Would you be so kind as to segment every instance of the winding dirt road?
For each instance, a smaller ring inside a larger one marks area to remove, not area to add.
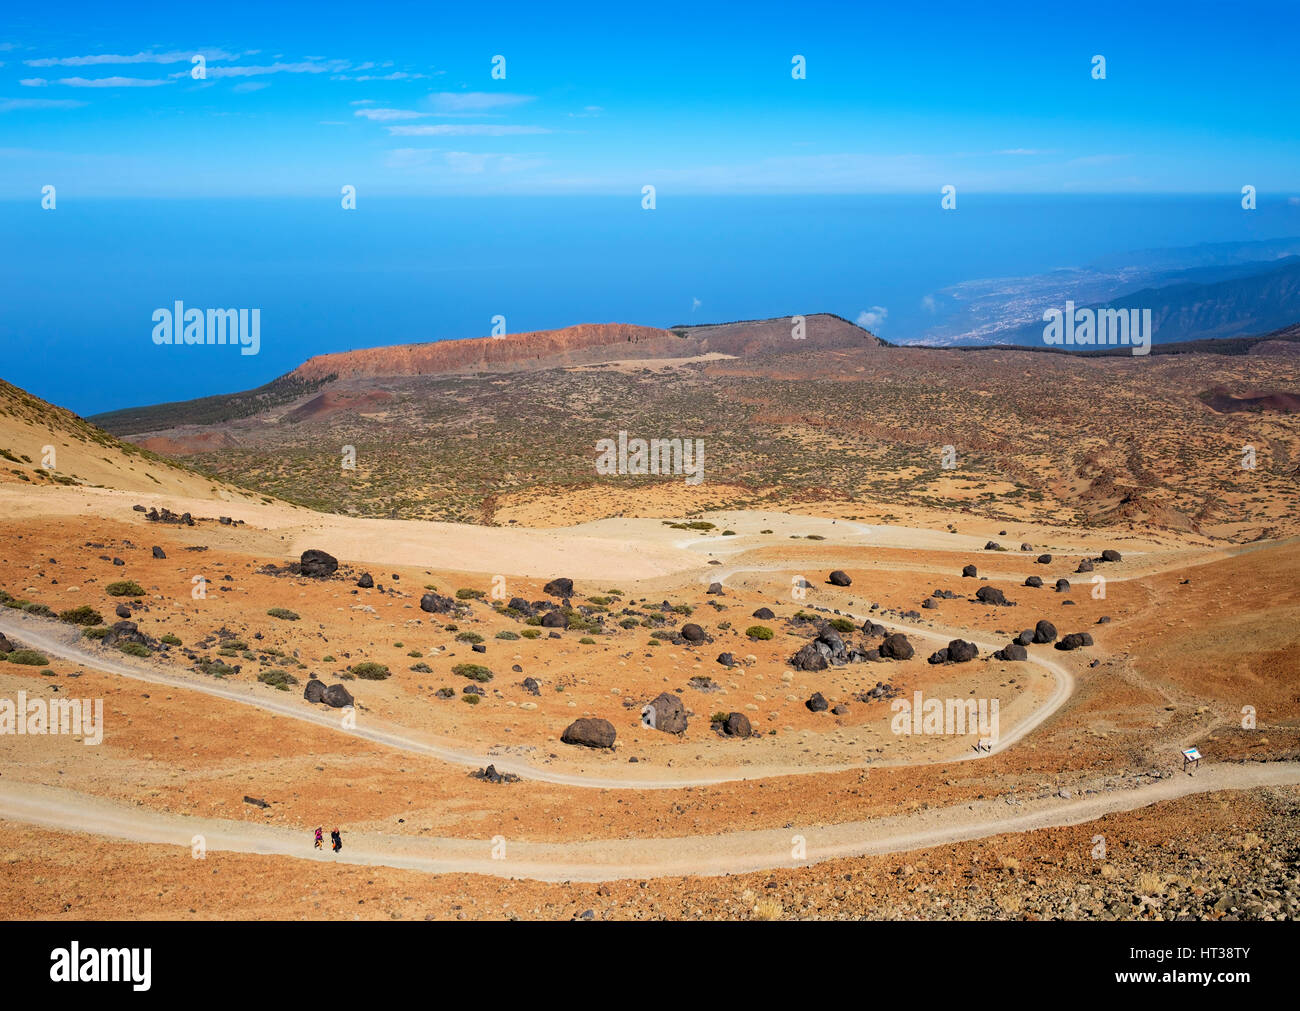
[[[678,876],[715,876],[808,865],[835,858],[903,852],[993,836],[1075,824],[1193,794],[1268,786],[1300,785],[1300,762],[1209,766],[1192,775],[1180,774],[1137,787],[1066,800],[1057,798],[1030,803],[1003,815],[995,804],[930,810],[911,815],[827,825],[673,838],[619,839],[533,843],[506,838],[460,839],[348,833],[341,854],[314,850],[307,832],[243,822],[169,815],[69,791],[0,779],[0,818],[71,832],[193,849],[198,836],[207,851],[278,855],[299,859],[393,867],[439,874],[466,873],[544,881],[597,881]]]

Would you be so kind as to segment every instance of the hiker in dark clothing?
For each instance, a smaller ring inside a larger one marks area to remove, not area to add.
[[[340,851],[342,844],[340,831],[336,828],[331,832],[332,846],[334,852]]]

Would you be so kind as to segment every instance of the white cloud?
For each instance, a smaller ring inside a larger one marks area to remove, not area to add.
[[[534,100],[534,96],[508,93],[464,92],[442,92],[429,95],[429,102],[438,111],[444,113],[481,113],[489,110],[511,108]]]
[[[260,65],[207,66],[206,71],[207,78],[242,77],[263,76],[282,73],[303,74],[335,73],[347,69],[349,65],[347,61],[337,60],[324,62],[306,61]],[[189,76],[189,70],[172,75],[178,77]]]
[[[152,87],[173,83],[165,79],[149,79],[116,76],[105,78],[89,79],[81,77],[63,78],[54,82],[65,86],[83,88]]]
[[[270,86],[269,82],[259,81],[246,81],[238,84],[233,87],[232,91],[236,93],[247,93],[261,90]]]
[[[49,82],[43,78],[28,78],[19,80],[20,85],[26,87],[43,87],[47,86]]]
[[[359,108],[354,111],[354,116],[365,118],[369,120],[382,122],[411,119],[426,117],[431,114],[414,111],[386,108]]]
[[[391,136],[499,136],[543,134],[552,132],[543,127],[496,124],[438,124],[432,125],[388,126],[388,130]]]
[[[0,112],[31,109],[66,109],[84,106],[85,102],[67,99],[0,99]]]
[[[937,304],[933,295],[926,294],[921,300],[921,306],[925,311],[933,313],[937,308]]]
[[[858,316],[856,322],[859,327],[873,331],[885,322],[888,310],[881,306],[874,306],[867,310],[862,311]]]
[[[240,54],[218,49],[198,49],[200,50],[174,51],[161,53],[149,52],[141,52],[131,55],[107,54],[54,58],[41,58],[23,61],[29,66],[38,67],[69,66],[86,66],[108,64],[127,64],[150,63],[164,64],[184,62],[191,62],[194,55],[201,54],[209,61],[235,60]]]

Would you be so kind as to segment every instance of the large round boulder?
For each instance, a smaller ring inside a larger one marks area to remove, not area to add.
[[[571,597],[573,592],[573,582],[571,578],[559,577],[550,581],[544,586],[543,591],[546,594],[553,597],[566,598]]]
[[[729,736],[747,738],[751,736],[752,730],[750,722],[745,714],[737,712],[730,712],[727,716],[723,726],[724,733]]]
[[[674,694],[663,692],[642,709],[642,724],[646,727],[668,733],[680,734],[686,731],[688,722],[686,710],[680,698]]]
[[[325,578],[337,571],[339,564],[337,559],[323,550],[315,549],[309,549],[302,553],[299,566],[300,574],[304,576],[315,578]]]
[[[1049,621],[1044,619],[1037,622],[1034,632],[1033,642],[1037,644],[1043,644],[1050,643],[1056,640],[1058,633],[1056,627]]]
[[[982,586],[977,590],[975,595],[978,600],[984,603],[999,606],[1010,606],[1011,602],[1008,601],[1002,590],[991,586]]]
[[[963,577],[971,578],[975,578],[978,576],[977,567],[971,563],[963,567],[962,574]]]
[[[879,649],[880,657],[898,660],[908,660],[914,656],[914,649],[903,633],[895,632],[886,636]]]
[[[1091,635],[1085,632],[1067,634],[1057,643],[1055,648],[1059,650],[1073,650],[1085,646],[1089,646],[1093,645],[1093,640]]]
[[[319,679],[312,678],[307,683],[304,693],[304,697],[308,702],[315,703],[320,703],[323,699],[327,687]]]
[[[1034,575],[1027,578],[1024,584],[1027,587],[1036,588],[1040,588],[1044,585],[1041,577]]]
[[[829,574],[828,581],[830,584],[841,587],[847,587],[851,585],[852,581],[850,577],[842,570],[834,570]]]
[[[567,727],[561,736],[562,743],[600,749],[613,748],[616,737],[616,730],[609,721],[597,718],[579,718]]]
[[[706,634],[700,625],[693,623],[687,623],[682,626],[680,630],[680,637],[689,643],[696,644],[706,641]]]
[[[955,663],[968,662],[978,657],[978,650],[975,644],[958,638],[951,641],[947,648],[948,660]]]
[[[752,617],[762,620],[773,620],[775,616],[774,612],[769,608],[765,607],[761,607],[752,613]]]
[[[442,614],[449,614],[454,612],[456,607],[455,602],[452,598],[430,592],[423,595],[420,601],[420,608],[427,613]]]
[[[569,625],[569,619],[567,613],[557,609],[549,611],[541,617],[541,626],[548,628],[562,628],[567,629]]]
[[[354,705],[354,699],[345,687],[341,684],[333,684],[324,690],[321,701],[334,708],[344,708]]]

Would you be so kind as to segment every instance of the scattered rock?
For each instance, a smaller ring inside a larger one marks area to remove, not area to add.
[[[374,587],[374,581],[372,576],[370,573],[366,572],[357,580],[356,585],[360,588],[370,589]]]
[[[828,582],[833,585],[843,587],[851,586],[852,580],[843,570],[834,570],[829,574]]]
[[[1026,587],[1039,588],[1043,586],[1042,578],[1035,575],[1027,578],[1024,584]]]
[[[828,703],[821,693],[816,692],[805,702],[805,706],[812,712],[822,712],[828,710]]]
[[[1054,647],[1059,650],[1072,650],[1080,648],[1084,646],[1090,646],[1094,644],[1091,634],[1084,632],[1066,634]]]
[[[977,567],[971,563],[963,567],[962,574],[963,577],[971,578],[975,578],[978,576]]]
[[[166,555],[162,548],[158,546],[152,546],[152,557],[155,559],[166,559]]]

